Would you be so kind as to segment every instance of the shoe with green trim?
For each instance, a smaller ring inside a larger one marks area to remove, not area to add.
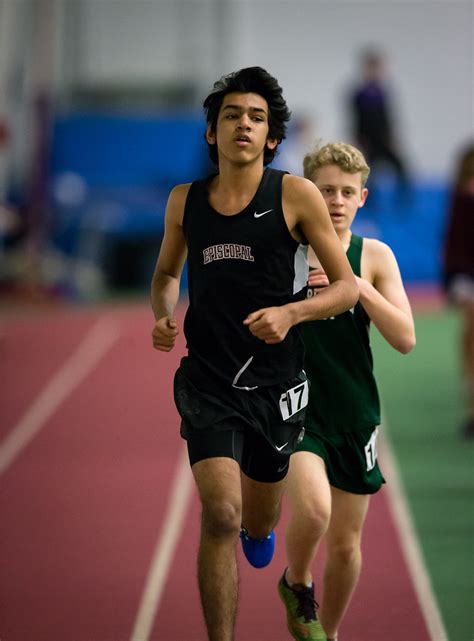
[[[303,585],[297,584],[291,587],[287,583],[284,573],[278,584],[278,592],[286,608],[288,629],[290,633],[296,641],[326,641],[327,638],[325,634],[316,612],[319,607],[314,598],[314,584],[310,587]]]

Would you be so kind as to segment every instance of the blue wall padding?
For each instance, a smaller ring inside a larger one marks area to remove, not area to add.
[[[204,138],[205,122],[202,114],[195,114],[169,117],[164,115],[127,115],[88,113],[76,113],[58,118],[54,128],[51,162],[51,173],[53,178],[65,172],[72,172],[81,176],[87,186],[87,200],[74,214],[80,221],[79,228],[91,221],[99,227],[103,216],[103,231],[112,236],[142,235],[161,233],[165,206],[169,191],[174,185],[200,178],[215,170],[210,163]],[[388,183],[371,192],[366,206],[358,212],[354,225],[355,232],[381,239],[391,246],[398,260],[405,282],[435,283],[439,281],[441,273],[441,259],[449,194],[448,186],[437,183],[419,183],[414,185],[411,195],[406,198]],[[61,220],[61,211],[56,212]]]
[[[76,172],[85,179],[89,187],[142,186],[158,186],[169,188],[179,182],[186,182],[206,172],[208,164],[207,157],[207,146],[204,139],[205,123],[201,116],[171,117],[82,114],[75,114],[58,118],[54,128],[51,168],[53,175],[63,171]]]

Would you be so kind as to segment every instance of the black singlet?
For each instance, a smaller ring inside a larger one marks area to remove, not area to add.
[[[186,360],[187,375],[198,376],[201,370],[238,388],[250,389],[283,381],[297,374],[303,368],[304,348],[298,327],[291,328],[283,342],[270,346],[254,336],[243,322],[249,313],[265,307],[278,306],[304,298],[308,272],[305,246],[299,244],[290,234],[282,211],[282,183],[284,172],[267,168],[253,199],[244,210],[234,215],[222,215],[212,208],[208,199],[208,185],[212,177],[192,183],[187,197],[183,221],[183,228],[188,250],[189,307],[186,314],[184,329],[189,355]]]

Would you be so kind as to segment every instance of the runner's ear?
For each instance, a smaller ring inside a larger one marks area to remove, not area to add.
[[[266,145],[268,149],[273,150],[275,149],[278,143],[278,141],[274,138],[267,138]]]
[[[211,125],[208,125],[205,136],[206,137],[206,141],[211,145],[216,143],[216,136],[214,132],[212,132]]]

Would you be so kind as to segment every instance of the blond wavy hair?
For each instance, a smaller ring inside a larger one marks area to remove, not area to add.
[[[361,188],[365,187],[370,171],[370,169],[361,151],[348,143],[340,142],[326,144],[322,146],[318,143],[314,150],[306,154],[303,161],[304,175],[307,179],[314,180],[317,172],[321,167],[332,165],[337,165],[344,172],[352,174],[361,172]]]

